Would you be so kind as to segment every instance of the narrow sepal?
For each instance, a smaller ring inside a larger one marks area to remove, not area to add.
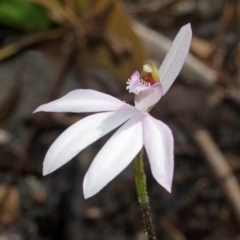
[[[174,164],[173,151],[174,145],[172,133],[168,126],[162,122],[153,118],[149,114],[145,114],[143,121],[143,128],[144,144],[149,160],[151,168],[152,173],[157,182],[164,187],[167,191],[171,192],[172,180],[173,176]]]
[[[181,28],[174,40],[169,51],[168,52],[161,65],[159,69],[160,79],[161,82],[163,87],[163,95],[166,93],[173,83],[181,70],[186,58],[189,51],[192,35],[191,25],[187,24]]]
[[[133,116],[135,111],[120,111],[118,112],[114,112],[100,113],[89,116],[81,120],[74,124],[62,133],[57,139],[51,146],[48,151],[44,160],[43,167],[43,174],[46,175],[54,171],[69,161],[81,151],[92,143],[108,133],[114,129],[119,126]]]
[[[125,169],[134,158],[143,146],[142,129],[142,113],[138,113],[134,116],[120,128],[118,130],[104,146],[97,155],[93,161],[85,176],[83,186],[84,197],[89,198],[97,193],[122,171]]]
[[[61,98],[43,105],[39,106],[34,112],[34,113],[42,111],[49,112],[73,112],[77,113],[84,112],[92,112],[111,111],[130,110],[134,107],[130,105],[123,102],[118,99],[107,94],[102,93],[94,90],[82,89],[78,89],[80,90],[75,90],[70,92]]]

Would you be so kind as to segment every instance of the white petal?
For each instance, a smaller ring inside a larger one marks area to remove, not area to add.
[[[137,95],[135,95],[135,100],[134,98],[135,103],[135,107],[140,111],[146,112],[149,108],[150,107],[156,104],[160,99],[162,95],[162,86],[160,83],[156,83],[148,89],[141,92]]]
[[[118,130],[104,146],[97,155],[93,161],[88,171],[85,176],[83,186],[84,197],[88,198],[96,194],[114,178],[124,169],[125,169],[138,153],[141,149],[143,145],[142,126],[142,114],[138,113],[120,128]]]
[[[143,121],[143,132],[144,140],[143,138],[145,148],[149,159],[152,173],[157,182],[170,192],[171,192],[174,165],[173,154],[173,149],[174,145],[172,133],[168,126],[162,122],[153,118],[149,114],[145,114]]]
[[[114,112],[100,113],[89,116],[79,121],[70,127],[58,137],[56,141],[52,144],[45,157],[43,167],[43,174],[45,175],[50,173],[57,169],[66,163],[79,153],[82,150],[92,143],[120,125],[126,121],[134,115],[135,111],[117,111],[119,112]]]
[[[185,59],[189,51],[192,35],[191,25],[187,24],[181,28],[179,32],[175,38],[170,49],[167,54],[162,64],[159,69],[160,79],[161,82],[163,86],[163,95],[166,93],[173,83],[178,75],[185,61]]]
[[[34,112],[44,111],[47,112],[77,112],[75,113],[84,112],[94,112],[107,111],[126,110],[130,110],[134,107],[125,103],[116,98],[106,94],[97,91],[84,89],[75,90],[70,92],[61,98],[46,104],[44,104],[37,108]]]

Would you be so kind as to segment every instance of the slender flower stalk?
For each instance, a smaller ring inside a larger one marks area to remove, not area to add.
[[[135,158],[135,181],[138,197],[139,203],[142,204],[148,203],[148,196],[146,186],[146,177],[143,166],[142,153],[142,149],[137,155]]]
[[[51,146],[48,151],[44,160],[43,167],[43,175],[49,174],[65,164],[85,148],[114,129],[119,128],[97,154],[89,168],[85,176],[83,184],[83,191],[85,199],[91,197],[97,193],[104,187],[122,171],[126,168],[144,146],[149,159],[152,173],[157,182],[164,187],[167,191],[171,192],[174,165],[173,156],[173,138],[171,130],[162,122],[154,118],[148,113],[152,108],[168,90],[171,86],[179,73],[183,65],[189,49],[192,33],[190,24],[186,24],[179,32],[175,38],[169,51],[158,70],[153,64],[148,64],[144,65],[142,73],[134,72],[131,77],[127,82],[127,90],[135,94],[135,106],[130,105],[111,96],[97,91],[86,89],[81,89],[70,92],[61,98],[46,104],[41,105],[33,112],[72,112],[76,113],[85,112],[101,112],[89,116],[77,122],[63,132]],[[141,201],[147,199],[143,197]]]
[[[147,191],[146,176],[144,171],[143,162],[143,154],[142,149],[135,158],[135,181],[138,197],[139,202],[145,227],[149,240],[156,240],[156,236],[154,230],[150,209],[149,203],[149,199]]]

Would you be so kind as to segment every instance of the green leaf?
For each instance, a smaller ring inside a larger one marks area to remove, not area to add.
[[[48,17],[47,14],[46,10],[40,6],[37,5],[26,1],[27,0],[0,0],[0,24],[3,25],[14,28],[18,29],[31,30],[45,30],[50,28],[51,26],[51,22]]]

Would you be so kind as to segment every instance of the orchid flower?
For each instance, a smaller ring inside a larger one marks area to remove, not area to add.
[[[85,112],[100,112],[84,118],[74,124],[62,133],[51,146],[46,155],[43,165],[43,175],[46,175],[54,171],[69,161],[81,151],[94,142],[114,129],[120,127],[107,142],[98,153],[91,164],[84,178],[83,187],[84,197],[89,198],[97,193],[122,171],[125,169],[144,146],[149,159],[152,173],[157,182],[170,192],[172,183],[174,163],[173,158],[173,138],[171,130],[162,122],[152,117],[148,112],[170,88],[180,71],[188,53],[192,35],[191,26],[188,24],[181,28],[175,39],[160,68],[158,69],[152,64],[147,64],[143,66],[142,74],[136,71],[127,82],[127,90],[135,94],[135,106],[130,105],[111,96],[94,90],[82,89],[72,91],[61,98],[46,104],[41,105],[33,112],[72,112],[76,113]]]

